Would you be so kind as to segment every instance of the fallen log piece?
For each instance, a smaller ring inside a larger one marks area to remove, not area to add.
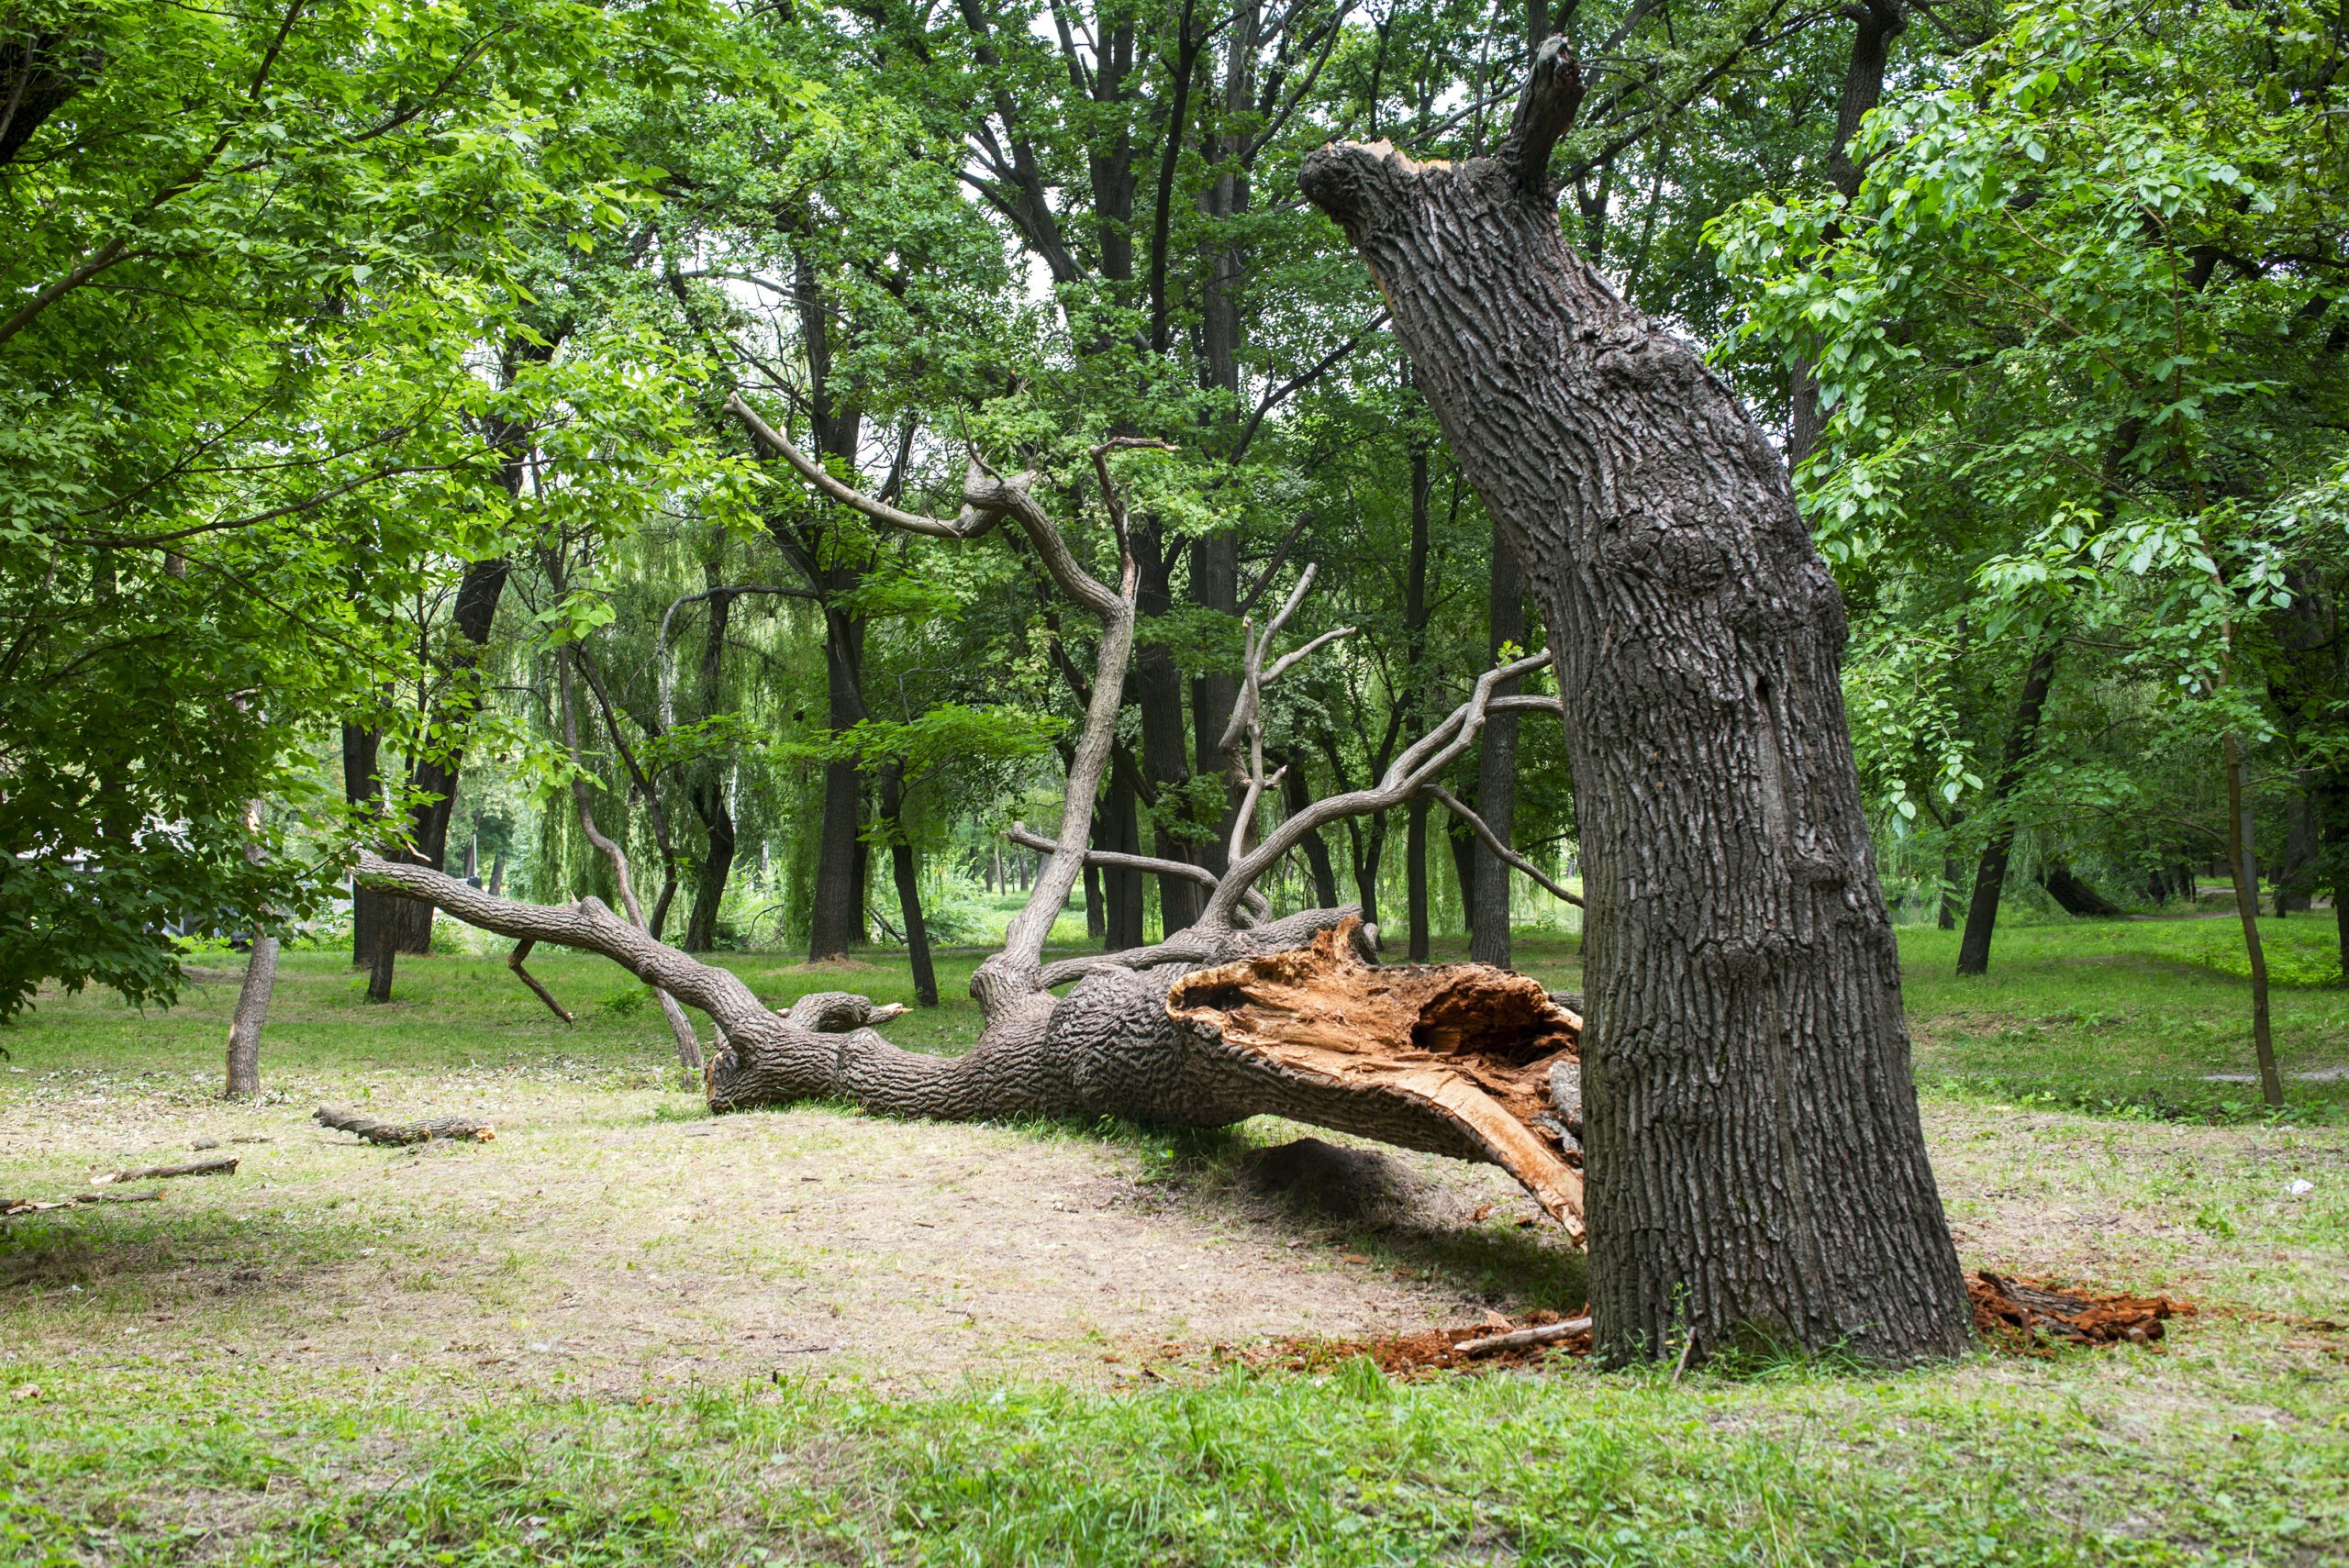
[[[239,1158],[231,1156],[171,1166],[155,1166],[96,1175],[90,1178],[93,1185],[118,1184],[138,1181],[168,1179],[187,1176],[221,1175],[234,1174],[239,1168]]]
[[[1592,1329],[1592,1318],[1585,1316],[1552,1324],[1515,1329],[1458,1343],[1453,1349],[1463,1356],[1476,1356],[1548,1345],[1579,1337],[1588,1337]]]
[[[1591,1323],[1587,1315],[1561,1321],[1553,1312],[1535,1313],[1525,1327],[1496,1334],[1491,1318],[1487,1324],[1426,1330],[1417,1333],[1354,1339],[1295,1338],[1278,1340],[1261,1348],[1216,1347],[1218,1360],[1235,1360],[1254,1369],[1329,1373],[1357,1358],[1369,1359],[1383,1373],[1402,1382],[1420,1382],[1446,1373],[1475,1373],[1537,1365],[1555,1351],[1577,1357],[1589,1353]]]
[[[2048,1340],[2080,1344],[2147,1343],[2164,1337],[2165,1318],[2194,1315],[2194,1306],[2169,1298],[2087,1294],[1981,1270],[1968,1286],[1977,1332],[1985,1337],[2027,1351]]]
[[[492,1125],[468,1117],[451,1116],[406,1123],[386,1122],[322,1105],[314,1114],[315,1120],[330,1129],[347,1131],[370,1143],[398,1146],[418,1144],[437,1140],[492,1141],[496,1138]]]
[[[18,1215],[104,1203],[135,1203],[161,1201],[165,1195],[165,1189],[159,1189],[142,1193],[89,1193],[52,1201],[23,1199],[0,1199],[0,1218],[11,1218]]]

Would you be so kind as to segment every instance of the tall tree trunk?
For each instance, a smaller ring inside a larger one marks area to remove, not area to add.
[[[1183,679],[1168,647],[1153,639],[1138,646],[1130,687],[1141,718],[1141,762],[1157,808],[1153,814],[1152,853],[1164,860],[1198,860],[1203,840],[1167,827],[1164,822],[1192,776],[1184,716]],[[1165,616],[1172,610],[1171,575],[1174,561],[1154,527],[1139,529],[1136,539],[1140,573],[1136,611],[1146,620]],[[1197,919],[1203,898],[1197,885],[1176,878],[1158,878],[1163,932],[1169,936],[1187,927]]]
[[[346,803],[362,811],[379,804],[384,796],[379,771],[380,731],[347,722],[341,726],[342,771]],[[398,901],[361,884],[353,884],[352,965],[362,969],[373,965],[376,927],[382,914]]]
[[[704,830],[707,849],[697,872],[684,940],[687,951],[707,951],[716,946],[718,916],[737,851],[737,829],[729,801],[726,778],[719,761],[708,758],[696,764],[687,799]],[[716,715],[733,595],[718,591],[723,572],[723,553],[706,566],[707,617],[704,645],[698,671],[699,710],[705,720]]]
[[[1880,103],[1890,45],[1907,25],[1906,0],[1863,0],[1844,12],[1856,23],[1829,159],[1830,180],[1847,203],[1856,195],[1865,172],[1850,154],[1850,146],[1865,116]],[[1814,449],[1824,423],[1820,390],[1808,360],[1798,360],[1792,370],[1790,430],[1787,456],[1790,468],[1798,468]]]
[[[863,778],[853,760],[835,760],[825,764],[818,863],[811,912],[809,957],[813,960],[839,957],[863,940],[865,928],[860,842]],[[825,611],[829,726],[835,735],[846,730],[866,717],[861,685],[863,627],[862,620],[828,605]]]
[[[1473,880],[1464,881],[1464,893],[1471,895],[1471,960],[1506,969],[1511,962],[1511,869],[1479,840],[1471,844]],[[1500,841],[1512,844],[1517,769],[1518,715],[1505,711],[1492,715],[1483,729],[1475,807]],[[1489,652],[1497,663],[1507,646],[1522,647],[1526,634],[1524,611],[1525,578],[1503,530],[1497,522],[1491,544],[1491,579],[1488,603]]]
[[[1955,968],[1960,974],[1985,974],[2016,829],[2011,817],[1997,818],[1979,859]],[[2034,749],[2061,642],[2052,634],[2034,652],[2027,671],[2000,772],[1981,811],[1998,814],[2020,786]]]
[[[254,935],[228,1037],[226,1095],[230,1099],[253,1097],[261,1094],[260,1054],[262,1040],[279,962],[281,940],[273,935]]]
[[[1338,897],[1335,878],[1327,843],[1318,828],[1305,834],[1301,846],[1308,863],[1316,906],[1324,908],[1337,906]],[[1303,812],[1313,801],[1301,757],[1289,757],[1283,781],[1285,811],[1292,817]]]
[[[227,1041],[225,1095],[231,1099],[255,1096],[261,1093],[260,1052],[262,1031],[273,994],[280,951],[279,938],[255,929]],[[258,835],[262,825],[266,803],[259,797],[249,803],[247,816],[248,831]],[[248,863],[263,864],[265,854],[257,836],[244,850]]]
[[[1247,272],[1236,222],[1250,206],[1249,144],[1255,132],[1250,114],[1263,17],[1261,0],[1241,0],[1231,13],[1226,40],[1219,122],[1206,139],[1203,152],[1219,175],[1199,195],[1197,205],[1208,222],[1197,336],[1202,388],[1219,398],[1222,411],[1213,445],[1227,461],[1237,459],[1242,402],[1239,362],[1242,331],[1241,295]],[[1190,687],[1197,775],[1204,778],[1225,774],[1228,763],[1219,748],[1238,695],[1237,676],[1229,670],[1212,670],[1195,676]],[[1190,589],[1195,603],[1206,609],[1236,618],[1239,600],[1239,537],[1230,529],[1202,537],[1190,546]],[[1219,876],[1225,871],[1226,849],[1242,795],[1241,781],[1227,779],[1227,806],[1213,832],[1198,845],[1197,860]]]
[[[1144,944],[1144,901],[1141,873],[1128,867],[1111,866],[1101,872],[1105,888],[1106,919],[1105,951],[1120,951]],[[1108,840],[1101,847],[1124,855],[1140,855],[1139,798],[1130,770],[1122,766],[1112,770],[1103,816]]]
[[[696,786],[692,800],[707,831],[707,850],[698,869],[683,944],[688,951],[707,951],[716,948],[718,923],[737,849],[737,831],[721,784],[708,783]]]
[[[918,1005],[928,1008],[939,1006],[939,994],[920,895],[918,868],[914,851],[903,825],[903,764],[892,760],[878,770],[879,815],[888,840],[892,872],[903,929],[907,947]]]
[[[1382,146],[1331,145],[1304,161],[1302,191],[1339,220],[1371,268],[1458,462],[1527,569],[1556,649],[1588,896],[1583,1097],[1596,1341],[1606,1357],[1704,1355],[1741,1343],[1833,1347],[1888,1362],[1961,1352],[1972,1341],[1968,1300],[1924,1148],[1900,1004],[1897,949],[1875,869],[1840,693],[1845,620],[1840,595],[1797,514],[1784,461],[1695,352],[1630,309],[1564,241],[1546,161],[1581,95],[1574,61],[1553,42],[1543,49],[1499,157],[1421,166]]]
[[[2240,749],[2232,729],[2222,737],[2222,754],[2230,817],[2230,866],[2237,911],[2244,940],[2253,993],[2254,1057],[2266,1103],[2279,1109],[2284,1104],[2283,1089],[2272,1040],[2269,980],[2257,918],[2257,893],[2250,806],[2245,789]]]
[[[1479,842],[1464,824],[1455,820],[1447,820],[1443,826],[1444,836],[1451,852],[1456,882],[1460,894],[1464,923],[1473,941],[1476,914],[1476,882],[1477,871],[1475,851]]]
[[[1937,901],[1936,927],[1943,930],[1955,929],[1957,925],[1958,895],[1957,891],[1963,865],[1953,846],[1944,850],[1942,884]]]
[[[1407,562],[1405,617],[1406,654],[1406,687],[1400,697],[1407,710],[1406,728],[1416,729],[1420,713],[1426,647],[1431,544],[1431,463],[1426,443],[1414,440],[1409,459],[1411,528]],[[1415,797],[1407,807],[1405,856],[1408,951],[1409,961],[1421,963],[1431,956],[1426,860],[1427,800]]]
[[[1429,803],[1423,798],[1415,798],[1406,808],[1406,889],[1410,962],[1427,962],[1431,947],[1431,913],[1427,848]]]

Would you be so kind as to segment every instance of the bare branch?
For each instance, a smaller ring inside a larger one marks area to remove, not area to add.
[[[1437,726],[1397,756],[1375,787],[1321,799],[1275,827],[1256,848],[1234,861],[1200,917],[1204,925],[1228,921],[1240,893],[1268,871],[1309,831],[1330,820],[1383,811],[1404,803],[1467,751],[1481,729],[1497,684],[1526,675],[1552,661],[1546,650],[1489,671],[1480,676],[1470,697]]]
[[[1084,863],[1097,868],[1115,868],[1189,880],[1213,891],[1220,882],[1208,868],[1186,862],[1087,848]],[[1051,853],[1058,848],[1058,842],[1031,830],[1017,821],[1001,836],[1023,847]],[[1270,911],[1270,902],[1252,888],[1242,908],[1254,918],[1260,919]]]
[[[1441,785],[1429,784],[1419,793],[1440,803],[1474,830],[1488,851],[1556,897],[1578,907],[1585,907],[1585,900],[1558,884],[1499,839],[1481,816]]]
[[[615,962],[645,983],[672,993],[709,1016],[723,1032],[732,1033],[770,1015],[746,984],[721,967],[703,964],[653,939],[592,896],[564,906],[545,906],[497,897],[429,867],[393,862],[362,851],[355,873],[357,882],[373,891],[428,903],[473,926],[523,941],[543,941],[597,953]]]

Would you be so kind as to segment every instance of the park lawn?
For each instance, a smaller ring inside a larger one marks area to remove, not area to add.
[[[291,955],[265,1052],[268,1101],[230,1108],[212,1098],[233,974],[145,1016],[105,997],[55,998],[0,1040],[0,1195],[78,1191],[91,1171],[171,1158],[195,1138],[257,1137],[238,1176],[176,1183],[168,1202],[29,1216],[0,1231],[0,1562],[830,1562],[2324,1563],[2349,1552],[2349,1340],[2282,1318],[2349,1317],[2349,1146],[2336,1084],[2295,1081],[2290,1116],[2266,1119],[2207,1074],[2243,1068],[2243,984],[2197,956],[2220,922],[2013,925],[1983,980],[1955,981],[1943,933],[1902,932],[1928,1133],[1962,1254],[1973,1265],[2192,1296],[2205,1307],[2156,1348],[1971,1360],[1899,1374],[1796,1363],[1603,1374],[1585,1365],[1405,1385],[1355,1361],[1331,1375],[1247,1371],[1218,1349],[1578,1304],[1581,1268],[1495,1173],[1400,1155],[1408,1203],[1379,1220],[1299,1210],[1249,1186],[1248,1151],[1299,1130],[1263,1120],[1229,1134],[1176,1136],[1126,1126],[965,1128],[885,1122],[826,1106],[709,1119],[677,1077],[659,1017],[631,980],[596,961],[543,952],[532,965],[582,1018],[564,1029],[490,959],[408,960],[386,1008],[332,955]],[[404,1152],[354,1147],[306,1123],[320,1098],[401,1113],[481,1108],[502,1128],[496,1144]],[[764,996],[843,987],[908,1000],[902,964],[875,953],[842,966],[729,958]],[[2349,1060],[2340,992],[2278,991],[2278,1044],[2299,1072]],[[891,1028],[907,1043],[948,1050],[975,1029],[964,956],[941,966],[949,1006]],[[1533,944],[1525,966],[1562,990],[1577,985],[1569,946]]]

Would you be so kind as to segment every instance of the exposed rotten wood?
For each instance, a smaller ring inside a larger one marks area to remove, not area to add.
[[[1191,973],[1174,982],[1167,995],[1169,1015],[1290,1074],[1434,1111],[1518,1179],[1578,1244],[1583,1239],[1583,1183],[1550,1121],[1552,1068],[1576,1054],[1581,1021],[1527,976],[1475,964],[1385,966],[1366,962],[1359,954],[1351,920],[1297,948]]]

